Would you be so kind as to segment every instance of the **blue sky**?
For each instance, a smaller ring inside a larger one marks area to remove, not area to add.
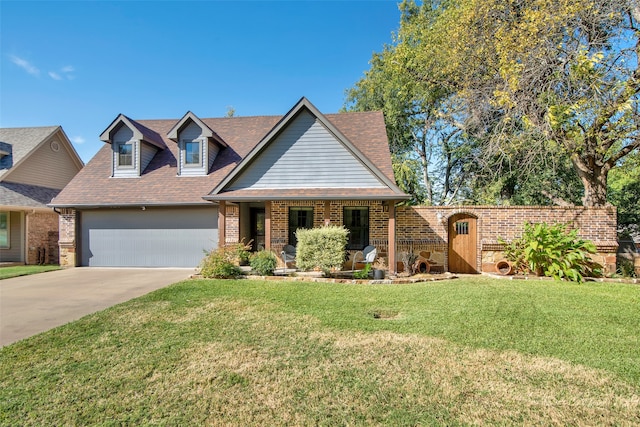
[[[97,137],[119,113],[138,119],[181,118],[189,109],[200,117],[221,117],[232,106],[239,116],[284,114],[304,95],[324,113],[335,113],[343,106],[345,90],[352,86],[368,68],[372,53],[381,50],[398,28],[400,15],[396,1],[179,1],[0,1],[0,127],[61,125],[86,163],[103,144]]]

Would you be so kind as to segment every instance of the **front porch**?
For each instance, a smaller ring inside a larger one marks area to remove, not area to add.
[[[396,224],[396,200],[277,200],[259,201],[253,200],[235,202],[219,201],[219,246],[241,242],[252,242],[252,251],[269,250],[279,255],[286,245],[296,246],[295,231],[299,228],[314,228],[330,225],[344,226],[351,231],[345,258],[345,267],[351,268],[353,256],[367,245],[377,246],[378,258],[383,257],[389,268],[389,274],[397,273]]]

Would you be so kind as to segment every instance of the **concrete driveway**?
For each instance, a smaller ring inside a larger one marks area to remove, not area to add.
[[[185,279],[194,273],[194,269],[142,268],[104,268],[87,267],[62,270],[8,279],[0,280],[0,347],[78,319],[84,316],[145,294],[168,285]]]

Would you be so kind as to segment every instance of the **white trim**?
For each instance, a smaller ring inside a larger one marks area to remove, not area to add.
[[[24,231],[21,236],[21,242],[23,250],[22,258],[22,262],[26,264],[28,263],[28,251],[29,249],[27,243],[28,230],[29,224],[28,217],[28,213],[23,211],[21,214],[21,230],[25,230]]]

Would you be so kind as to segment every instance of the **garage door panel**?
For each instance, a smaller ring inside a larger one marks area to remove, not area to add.
[[[178,210],[174,209],[137,211],[131,210],[91,211],[83,212],[81,217],[82,231],[81,251],[83,265],[96,266],[149,267],[196,267],[203,257],[205,250],[209,250],[216,246],[218,237],[217,224],[217,210],[213,208],[192,210]]]

